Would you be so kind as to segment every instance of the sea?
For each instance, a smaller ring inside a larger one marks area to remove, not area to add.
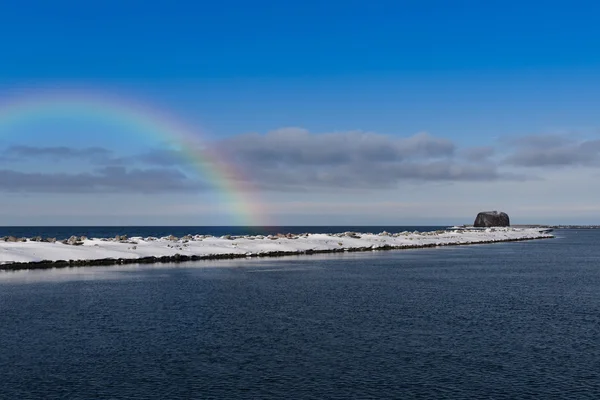
[[[556,238],[531,241],[420,249],[294,256],[279,258],[202,261],[189,263],[70,268],[47,270],[0,272],[0,399],[596,399],[600,398],[600,230],[570,229],[555,231]],[[203,232],[140,228],[139,232],[114,228],[87,228],[79,231],[62,228],[24,229],[21,233],[3,231],[0,235],[111,236],[118,234],[154,236]],[[342,231],[372,231],[367,227],[343,227]],[[399,227],[395,230],[425,230],[417,227]]]

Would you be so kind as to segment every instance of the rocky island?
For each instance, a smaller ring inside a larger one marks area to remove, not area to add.
[[[506,213],[502,212],[494,211],[486,211],[478,213],[473,225],[475,227],[506,227],[510,226],[510,221],[509,217]]]

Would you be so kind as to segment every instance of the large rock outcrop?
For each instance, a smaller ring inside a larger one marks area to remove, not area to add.
[[[502,226],[500,227],[510,226],[510,222],[509,217],[506,213],[502,212],[494,211],[487,211],[478,213],[474,223],[474,227],[489,227]]]

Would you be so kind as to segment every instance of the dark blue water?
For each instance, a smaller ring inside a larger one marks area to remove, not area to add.
[[[349,231],[366,232],[379,232],[386,231],[391,232],[414,231],[433,231],[447,228],[447,226],[278,226],[264,227],[242,226],[140,226],[119,227],[111,226],[106,227],[92,226],[73,227],[65,226],[50,226],[32,227],[26,226],[24,227],[0,227],[0,236],[32,237],[36,236],[53,237],[59,240],[68,238],[72,235],[102,238],[113,237],[117,235],[125,235],[146,237],[150,236],[159,237],[174,235],[180,237],[188,234],[197,235],[195,234],[220,236],[228,234],[235,235],[265,235],[281,233],[291,233],[295,234],[308,233],[336,233]]]
[[[448,248],[290,257],[286,258],[196,262],[191,264],[86,268],[0,273],[0,398],[13,399],[283,399],[415,398],[424,399],[600,399],[600,231],[558,231],[558,239]]]

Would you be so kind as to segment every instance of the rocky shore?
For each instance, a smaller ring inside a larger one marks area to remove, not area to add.
[[[478,244],[551,238],[551,234],[539,229],[505,228],[488,228],[484,230],[457,229],[431,232],[368,233],[348,232],[333,234],[282,234],[263,236],[236,236],[228,235],[217,237],[206,235],[196,235],[156,237],[131,237],[120,235],[113,238],[92,238],[74,236],[58,242],[55,238],[20,238],[9,236],[0,238],[0,270],[14,270],[127,264],[174,263],[201,260],[255,257],[274,257],[307,254],[426,248],[442,246]]]

